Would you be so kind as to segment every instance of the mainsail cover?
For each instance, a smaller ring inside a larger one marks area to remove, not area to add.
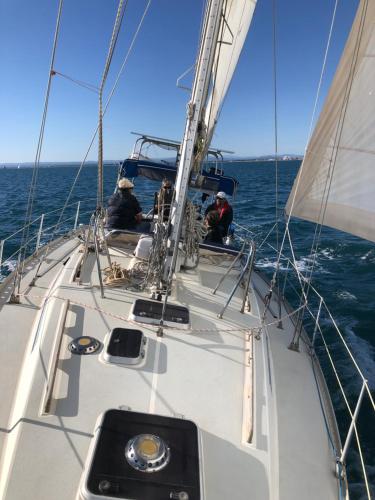
[[[225,0],[223,7],[223,14],[219,31],[219,40],[215,54],[213,69],[211,92],[208,99],[204,117],[204,121],[206,130],[205,145],[205,151],[209,147],[224,99],[232,78],[250,26],[256,4],[256,0]]]
[[[306,153],[287,203],[286,212],[300,218],[339,229],[375,242],[375,0],[361,0],[351,31],[325,103],[307,149]]]

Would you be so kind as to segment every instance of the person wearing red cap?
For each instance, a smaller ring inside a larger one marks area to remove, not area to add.
[[[222,232],[223,237],[227,236],[229,226],[233,219],[233,212],[232,208],[228,202],[226,198],[226,193],[220,190],[216,195],[214,203],[208,206],[205,211],[205,215],[214,210],[218,211],[219,217],[219,222],[218,224]]]

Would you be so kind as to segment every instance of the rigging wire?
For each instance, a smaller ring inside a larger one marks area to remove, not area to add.
[[[304,294],[307,298],[310,289],[312,276],[317,260],[317,253],[320,241],[324,218],[327,209],[329,196],[335,169],[340,144],[350,95],[354,79],[355,69],[357,65],[359,50],[362,38],[366,15],[368,0],[365,0],[363,7],[358,32],[345,88],[344,95],[341,106],[330,158],[320,208],[310,252],[312,258],[312,262],[309,270],[307,271],[308,277],[305,282]],[[291,344],[298,344],[299,332],[297,328]],[[300,318],[300,323],[302,322],[302,318]]]
[[[107,57],[106,60],[101,82],[99,89],[99,112],[98,135],[98,166],[97,207],[101,209],[103,208],[103,102],[102,104],[104,86],[107,78],[115,49],[124,15],[128,2],[128,0],[124,3],[124,0],[119,0],[118,8],[114,25]]]
[[[103,117],[104,117],[114,94],[118,86],[122,74],[124,70],[129,57],[133,49],[136,40],[152,1],[153,0],[148,0],[142,16],[133,37],[129,47],[108,97],[103,110]],[[59,227],[66,209],[71,199],[72,195],[88,156],[95,139],[98,132],[99,125],[97,125],[83,159],[79,167],[76,175],[73,181],[72,185],[60,214],[56,227]],[[39,270],[49,250],[50,242],[54,239],[57,229],[53,232],[43,255],[42,255],[35,274],[34,281],[38,276]]]
[[[84,88],[92,92],[97,93],[99,92],[99,88],[96,86],[92,84],[75,79],[71,77],[56,70],[52,70],[52,76],[58,75]]]
[[[321,85],[325,72],[327,59],[327,55],[330,47],[331,39],[332,34],[335,20],[338,0],[336,0],[333,12],[328,38],[326,46],[325,55],[322,66],[319,84],[317,90],[316,98],[310,126],[310,130],[308,138],[306,143],[305,152],[307,151],[308,144],[310,139],[310,135],[318,101],[320,94],[321,89]],[[297,175],[296,183],[296,187],[293,194],[291,206],[288,217],[287,216],[286,226],[284,232],[276,265],[277,270],[279,266],[280,255],[283,251],[284,246],[287,233],[287,228],[289,227],[291,218],[300,181],[304,167],[304,160]]]
[[[295,188],[292,199],[291,207],[287,218],[281,243],[278,247],[278,250],[275,270],[271,284],[270,294],[272,294],[272,290],[275,285],[276,277],[280,270],[280,261],[283,251],[287,235],[289,231],[290,222],[295,202],[296,196],[304,168],[304,160],[297,175],[295,183]],[[306,153],[310,138],[312,126],[314,119],[318,100],[320,96],[321,86],[326,67],[327,55],[329,51],[331,40],[336,14],[338,0],[336,0],[332,16],[329,33],[326,46],[319,82],[317,90],[315,102],[311,120],[309,133],[306,144],[305,151]],[[274,27],[274,60],[275,58],[275,49],[276,31]],[[274,12],[273,11],[274,24],[275,26],[275,0],[273,0]],[[277,134],[275,132],[275,143],[276,147]],[[278,241],[278,230],[276,236]],[[277,120],[275,120],[275,124],[277,124]],[[276,213],[277,211],[277,203],[276,205]],[[275,90],[275,96],[276,94],[276,88]],[[276,111],[276,105],[275,107],[275,113]],[[277,130],[275,125],[275,131]],[[302,294],[301,296],[301,302],[302,300]],[[275,100],[276,104],[277,100]]]
[[[313,254],[313,262],[311,267],[310,276],[311,277],[316,261],[317,251],[320,241],[322,227],[328,203],[329,195],[333,177],[343,129],[344,126],[346,113],[354,78],[355,69],[357,65],[359,49],[362,38],[368,1],[366,0],[361,16],[360,26],[352,59],[341,109],[340,108],[339,118],[330,159],[326,179],[322,200],[315,232],[310,254]]]
[[[275,207],[276,241],[276,248],[279,249],[279,236],[278,213],[278,132],[277,95],[277,56],[276,45],[277,41],[276,24],[276,17],[277,13],[276,6],[276,1],[278,0],[273,0],[273,67],[274,95],[274,136],[275,158]]]
[[[38,141],[37,148],[28,196],[27,208],[25,216],[25,222],[21,240],[21,248],[23,248],[18,257],[17,269],[15,275],[14,288],[12,296],[12,300],[15,300],[15,292],[19,293],[20,289],[21,277],[24,268],[24,264],[27,248],[27,244],[30,228],[30,223],[32,218],[34,202],[36,190],[39,167],[42,148],[49,101],[53,73],[53,69],[55,58],[63,4],[64,0],[59,0],[58,10],[55,29],[53,44],[50,62],[47,86],[44,103],[44,107]]]
[[[277,95],[277,58],[276,41],[277,43],[276,23],[277,19],[276,0],[272,0],[272,13],[273,47],[273,61],[272,65],[273,79],[273,96],[274,98],[273,102],[274,108],[274,139],[275,161],[275,224],[274,226],[276,234],[276,246],[278,258],[277,263],[270,284],[269,290],[265,297],[263,314],[262,315],[262,321],[264,322],[266,314],[270,304],[275,287],[277,286],[278,318],[281,318],[281,300],[279,283],[277,279],[279,271],[279,265],[280,261],[279,254],[279,226],[278,203],[278,134]],[[281,327],[281,321],[278,326]]]

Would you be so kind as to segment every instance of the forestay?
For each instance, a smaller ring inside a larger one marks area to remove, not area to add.
[[[347,43],[324,106],[306,152],[305,157],[287,203],[286,212],[294,216],[342,230],[375,242],[375,171],[374,166],[375,156],[374,141],[375,119],[375,1],[361,0]]]
[[[210,144],[223,102],[234,72],[248,32],[256,4],[256,0],[228,0],[224,3],[219,34],[219,39],[212,70],[213,76],[212,91],[209,97],[204,117],[204,121],[206,126],[206,149]]]

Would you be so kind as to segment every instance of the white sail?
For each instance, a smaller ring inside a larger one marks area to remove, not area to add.
[[[306,152],[304,160],[288,200],[286,208],[287,213],[300,218],[339,229],[375,242],[375,1],[361,0],[346,46],[324,106]]]
[[[223,11],[223,16],[221,21],[219,41],[215,55],[215,59],[212,71],[213,75],[212,90],[208,100],[204,117],[206,129],[206,151],[210,143],[219,115],[221,107],[232,78],[249,29],[256,3],[256,0],[228,0],[224,2]]]

